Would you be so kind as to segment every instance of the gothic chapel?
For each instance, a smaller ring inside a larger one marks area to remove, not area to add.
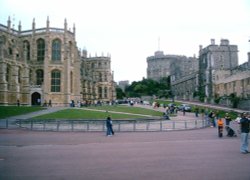
[[[81,82],[82,80],[80,72],[81,70],[81,56],[76,43],[75,34],[75,25],[72,33],[68,28],[67,22],[65,18],[63,29],[50,27],[50,22],[48,17],[47,19],[46,28],[36,28],[35,18],[33,19],[32,30],[28,30],[22,31],[21,23],[19,23],[18,30],[11,28],[10,16],[7,22],[7,26],[0,24],[0,105],[13,105],[18,102],[22,105],[39,105],[50,102],[54,106],[68,106],[73,99],[76,102],[91,100],[94,99],[83,99]],[[106,99],[109,100],[113,100],[113,96]],[[108,79],[113,82],[113,78]],[[113,87],[108,89],[113,90]]]

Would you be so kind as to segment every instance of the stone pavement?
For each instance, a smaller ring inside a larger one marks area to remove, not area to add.
[[[216,128],[206,128],[202,129],[185,131],[151,132],[117,133],[112,137],[106,137],[104,132],[46,132],[28,131],[16,129],[12,130],[0,129],[0,179],[7,179],[44,180],[56,179],[64,180],[72,179],[97,180],[128,180],[133,179],[137,180],[141,179],[146,180],[176,180],[180,179],[193,180],[209,180],[213,179],[218,180],[233,180],[237,179],[246,180],[250,180],[250,154],[241,154],[239,150],[240,144],[240,137],[229,138],[229,137],[218,138]],[[194,114],[189,114],[185,117],[193,118]],[[42,113],[58,110],[53,108]],[[32,115],[34,115],[43,112],[37,112]],[[180,119],[184,116],[178,116]]]
[[[239,150],[240,145],[240,141],[239,137],[229,138],[230,137],[217,138],[217,128],[207,128],[198,130],[163,132],[118,133],[111,137],[107,137],[102,133],[49,132],[45,132],[14,130],[0,130],[0,179],[48,180],[52,179],[69,180],[67,179],[82,180],[137,180],[141,179],[146,180],[177,180],[181,179],[190,180],[236,180],[234,179],[246,180],[250,180],[250,154],[241,154]]]

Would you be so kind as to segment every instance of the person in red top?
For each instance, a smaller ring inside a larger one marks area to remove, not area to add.
[[[223,137],[223,131],[224,123],[222,119],[223,118],[219,118],[217,122],[218,128],[218,135],[219,137]]]

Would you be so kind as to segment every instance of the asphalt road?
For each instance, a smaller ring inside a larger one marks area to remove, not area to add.
[[[40,180],[46,179],[75,180],[141,180],[177,180],[181,179],[190,180],[250,180],[250,154],[241,154],[239,149],[240,145],[240,141],[239,137],[229,138],[230,137],[217,138],[217,128],[207,128],[203,129],[186,131],[160,132],[117,133],[112,137],[107,137],[102,133],[62,132],[41,132],[18,130],[8,130],[0,129],[0,179],[7,180],[11,179]]]

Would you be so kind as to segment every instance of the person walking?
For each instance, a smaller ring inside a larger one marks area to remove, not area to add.
[[[115,134],[114,133],[112,126],[112,121],[110,116],[108,116],[106,120],[106,126],[107,130],[106,134],[107,136],[111,136]]]
[[[245,113],[243,113],[241,118],[240,121],[241,138],[241,142],[240,151],[241,153],[245,154],[249,153],[248,146],[248,140],[249,130],[250,120],[247,118],[247,114]]]

